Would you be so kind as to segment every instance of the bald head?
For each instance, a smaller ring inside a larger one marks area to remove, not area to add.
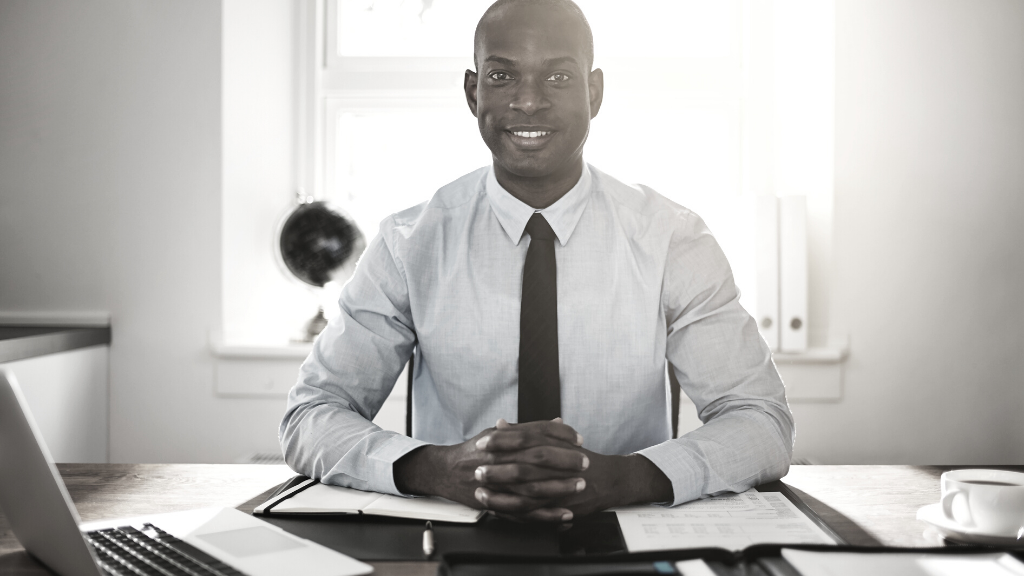
[[[586,18],[579,6],[571,0],[497,0],[484,13],[477,25],[474,38],[474,62],[478,70],[482,39],[488,24],[500,19],[506,15],[509,11],[524,7],[536,8],[535,12],[550,11],[553,16],[568,16],[573,22],[573,29],[565,30],[565,34],[577,34],[582,47],[587,71],[592,70],[594,57],[594,43],[592,31]]]

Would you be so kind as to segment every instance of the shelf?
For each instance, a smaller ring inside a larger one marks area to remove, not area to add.
[[[94,346],[111,345],[110,314],[99,313],[0,312],[0,363],[20,360],[75,350]]]

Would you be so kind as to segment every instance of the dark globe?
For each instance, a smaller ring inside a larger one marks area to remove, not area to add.
[[[299,205],[286,218],[281,228],[279,240],[280,253],[285,266],[295,277],[312,286],[321,287],[333,279],[340,269],[350,268],[349,264],[359,257],[365,244],[361,233],[356,225],[347,215],[322,200]]]

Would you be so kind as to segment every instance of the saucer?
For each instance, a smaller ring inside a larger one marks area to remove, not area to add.
[[[920,508],[917,513],[917,519],[932,525],[946,538],[964,543],[991,546],[1017,548],[1024,548],[1024,537],[1018,538],[1016,533],[1008,534],[995,534],[984,532],[976,528],[965,527],[953,520],[946,518],[939,503],[935,503]]]

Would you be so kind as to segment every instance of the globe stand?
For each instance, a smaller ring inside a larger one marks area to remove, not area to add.
[[[326,328],[328,321],[325,316],[323,306],[320,306],[316,315],[315,315],[305,323],[304,330],[300,342],[313,342],[322,331]]]

